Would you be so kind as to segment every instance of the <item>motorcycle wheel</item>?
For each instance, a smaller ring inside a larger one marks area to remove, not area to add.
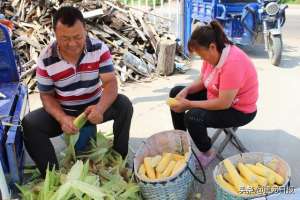
[[[268,43],[269,41],[268,47],[269,45],[268,51],[269,57],[270,59],[272,64],[276,66],[279,66],[281,60],[282,52],[282,39],[281,35],[271,35],[270,34]]]

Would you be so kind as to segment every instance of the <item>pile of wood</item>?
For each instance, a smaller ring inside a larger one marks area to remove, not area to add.
[[[13,22],[15,27],[13,31],[13,40],[15,48],[20,57],[22,65],[22,77],[27,84],[29,84],[30,89],[34,89],[36,84],[34,80],[37,57],[42,49],[51,41],[55,40],[54,33],[52,27],[52,15],[61,5],[72,5],[79,8],[82,11],[87,22],[87,27],[90,36],[99,38],[108,45],[112,53],[116,69],[121,82],[132,80],[136,81],[150,79],[156,74],[157,70],[158,57],[160,42],[166,40],[170,40],[177,45],[171,45],[175,49],[176,55],[169,56],[178,63],[187,62],[183,59],[182,48],[175,43],[175,36],[168,34],[167,29],[159,24],[159,28],[149,22],[148,18],[149,12],[136,12],[136,10],[120,3],[116,1],[96,0],[71,1],[65,2],[61,0],[41,0],[37,1],[29,0],[9,0],[0,2],[0,12]],[[170,64],[170,60],[165,62]],[[172,50],[167,52],[174,52]]]

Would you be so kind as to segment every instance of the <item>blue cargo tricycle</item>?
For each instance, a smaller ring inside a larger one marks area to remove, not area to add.
[[[288,6],[282,4],[277,0],[185,0],[184,9],[185,10],[184,21],[185,28],[184,33],[185,53],[188,54],[187,43],[192,31],[194,25],[199,23],[202,24],[206,24],[215,19],[219,21],[223,26],[226,33],[229,39],[236,44],[242,46],[252,46],[256,43],[263,43],[264,41],[266,51],[267,51],[272,64],[277,66],[280,64],[283,47],[281,29],[285,22],[285,10]]]

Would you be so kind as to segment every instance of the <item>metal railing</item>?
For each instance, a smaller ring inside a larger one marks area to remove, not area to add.
[[[142,15],[146,15],[156,28],[162,28],[166,29],[169,33],[174,34],[176,38],[183,38],[182,32],[183,28],[183,22],[182,24],[183,18],[183,0],[120,0],[132,9],[136,13]]]

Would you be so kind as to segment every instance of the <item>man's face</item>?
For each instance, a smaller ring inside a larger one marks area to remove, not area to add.
[[[80,55],[82,51],[85,46],[86,40],[86,32],[85,28],[83,24],[80,20],[77,20],[74,25],[70,27],[61,23],[59,20],[57,24],[55,32],[56,36],[56,38],[60,51],[70,55],[70,54],[76,56]]]

